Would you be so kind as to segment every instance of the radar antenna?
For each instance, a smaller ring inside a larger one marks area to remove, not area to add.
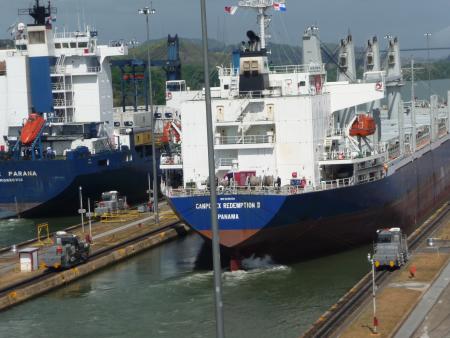
[[[40,0],[35,0],[35,4],[31,8],[23,9],[19,9],[18,11],[18,15],[30,15],[34,20],[34,24],[37,25],[46,25],[47,21],[47,19],[51,17],[52,15],[57,13],[57,11],[56,7],[52,7],[51,4],[50,0],[48,1],[48,5],[46,6],[40,3]]]
[[[258,14],[258,23],[260,31],[260,43],[261,49],[266,49],[266,39],[271,37],[266,34],[266,30],[269,26],[271,21],[271,16],[266,14],[266,11],[272,8],[278,7],[282,3],[284,7],[285,1],[283,0],[276,1],[272,0],[240,0],[238,3],[238,7],[245,8],[253,8],[257,10]]]

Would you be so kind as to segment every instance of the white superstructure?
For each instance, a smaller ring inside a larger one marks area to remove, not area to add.
[[[0,123],[0,135],[8,135],[9,128],[20,127],[31,111],[36,108],[36,100],[42,100],[36,96],[48,98],[45,111],[37,111],[46,115],[48,123],[69,123],[102,122],[112,135],[113,121],[113,103],[112,82],[109,57],[125,55],[129,52],[125,43],[121,42],[111,42],[107,45],[99,45],[97,39],[97,32],[87,27],[83,31],[69,32],[52,29],[51,25],[29,25],[19,24],[16,31],[15,42],[16,48],[8,50],[0,50]],[[0,146],[5,144],[4,138],[0,136]],[[47,83],[49,88],[44,88]]]
[[[301,65],[269,66],[264,38],[269,18],[265,13],[274,3],[266,0],[239,1],[239,7],[256,8],[262,34],[258,36],[251,31],[247,32],[248,43],[242,43],[238,61],[234,58],[231,67],[218,67],[220,86],[211,89],[216,176],[221,186],[239,188],[234,192],[247,191],[250,186],[260,186],[263,192],[271,190],[274,185],[288,188],[289,193],[298,193],[364,183],[380,179],[392,173],[400,162],[415,155],[412,139],[423,148],[429,141],[429,126],[421,124],[416,128],[417,120],[404,121],[408,107],[400,99],[398,91],[402,83],[398,42],[396,38],[389,38],[389,53],[382,71],[376,37],[369,41],[363,80],[357,80],[354,62],[354,49],[351,35],[342,41],[338,62],[338,82],[328,82],[322,61],[317,27],[308,27],[303,37],[303,58],[308,63]],[[169,194],[191,194],[202,189],[207,192],[208,169],[205,100],[204,91],[192,92],[181,90],[177,95],[182,125],[181,160],[183,168],[184,189],[180,191],[172,190]],[[437,113],[431,128],[440,138],[448,134],[446,127],[450,110]],[[387,93],[390,122],[380,120],[380,101]],[[397,129],[381,138],[381,127]]]

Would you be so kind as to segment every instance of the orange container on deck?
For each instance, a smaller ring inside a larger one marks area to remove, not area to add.
[[[21,131],[21,137],[20,135],[21,143],[25,145],[29,145],[35,140],[45,123],[45,120],[41,115],[34,113],[30,114],[26,122]]]

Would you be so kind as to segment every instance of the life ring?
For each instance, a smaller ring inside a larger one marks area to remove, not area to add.
[[[380,90],[382,90],[382,86],[383,87],[381,82],[377,82],[375,86],[375,89],[379,91]]]

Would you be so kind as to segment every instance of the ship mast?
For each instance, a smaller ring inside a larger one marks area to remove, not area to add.
[[[245,8],[253,8],[257,10],[258,14],[258,23],[260,31],[260,39],[261,49],[266,49],[266,39],[271,37],[268,35],[266,35],[266,30],[269,26],[271,21],[271,16],[266,14],[267,10],[273,7],[276,2],[272,0],[242,0],[238,2],[238,7]]]
[[[51,4],[50,0],[48,2],[48,3],[47,7],[40,3],[40,0],[35,0],[35,3],[32,8],[20,9],[18,11],[18,15],[27,15],[31,16],[34,20],[34,25],[45,25],[47,21],[47,19],[51,17],[52,14],[56,14],[57,13],[57,9],[56,8],[51,6]]]

